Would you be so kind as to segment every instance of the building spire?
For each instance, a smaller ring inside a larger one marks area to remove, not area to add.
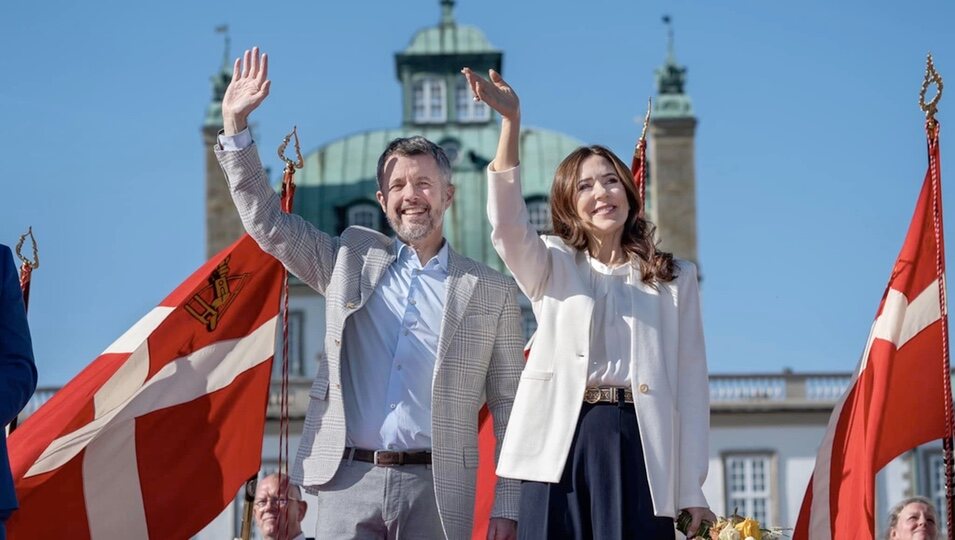
[[[224,53],[222,66],[216,74],[211,77],[212,87],[212,98],[207,108],[204,126],[210,129],[217,129],[222,126],[221,105],[222,100],[227,87],[231,80],[233,68],[232,59],[230,55],[230,37],[228,31],[228,25],[224,24],[218,26],[214,29],[216,34],[224,34]]]
[[[231,67],[230,44],[229,26],[226,24],[215,27],[215,32],[224,35],[224,43],[223,70],[227,70]]]
[[[686,68],[678,64],[676,60],[674,46],[674,36],[672,18],[668,15],[664,15],[662,19],[667,29],[667,57],[663,66],[656,71],[656,74],[658,94],[663,95],[667,94],[676,95],[681,95],[685,94],[686,75]]]
[[[671,15],[664,15],[662,19],[667,31],[667,55],[664,64],[655,71],[655,76],[657,88],[657,99],[654,103],[654,111],[653,115],[655,119],[682,117],[692,117],[692,103],[686,92],[687,68],[677,62],[675,52],[673,23]]]
[[[675,50],[674,45],[674,33],[671,15],[663,15],[662,20],[667,29],[667,63],[672,64],[676,64]]]
[[[452,0],[440,0],[442,12],[441,26],[454,26],[455,24],[453,11],[455,2]]]

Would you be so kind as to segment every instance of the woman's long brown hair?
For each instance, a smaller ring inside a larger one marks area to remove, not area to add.
[[[593,155],[601,156],[611,163],[624,187],[629,207],[627,218],[621,236],[622,248],[629,257],[639,263],[643,282],[647,283],[672,281],[676,277],[674,260],[672,254],[658,250],[654,238],[656,228],[651,222],[643,217],[643,204],[632,181],[632,175],[628,167],[610,150],[599,145],[578,148],[566,157],[557,168],[551,192],[551,203],[553,232],[568,244],[581,251],[589,250],[591,234],[577,214],[575,201],[581,165],[586,158]]]

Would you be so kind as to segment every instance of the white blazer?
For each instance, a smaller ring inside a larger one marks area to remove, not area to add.
[[[566,244],[557,236],[539,236],[531,226],[520,187],[519,167],[498,173],[488,170],[489,184],[488,215],[492,226],[492,243],[532,304],[538,327],[511,412],[497,468],[498,476],[537,481],[558,482],[563,471],[582,404],[588,374],[591,322],[594,302],[587,255]],[[632,291],[636,320],[631,343],[630,374],[655,515],[675,517],[681,508],[708,506],[701,489],[708,470],[709,395],[696,267],[688,261],[677,261],[677,279],[653,286],[641,283],[639,267],[632,267]]]

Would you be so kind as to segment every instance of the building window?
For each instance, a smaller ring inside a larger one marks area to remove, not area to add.
[[[484,102],[474,100],[472,92],[466,80],[459,77],[455,83],[455,104],[457,121],[461,123],[469,123],[486,122],[490,117],[490,110]]]
[[[447,117],[446,110],[445,83],[443,79],[429,77],[420,79],[414,82],[412,91],[413,101],[413,120],[418,123],[440,123],[445,122]]]
[[[726,500],[726,510],[728,514],[735,511],[744,516],[753,518],[764,524],[774,522],[775,517],[772,512],[771,499],[773,486],[772,455],[765,453],[737,453],[724,456],[724,476]]]
[[[451,165],[455,166],[461,161],[461,144],[458,139],[451,137],[447,137],[438,142],[438,144],[444,151]]]
[[[361,226],[376,230],[381,230],[381,211],[378,205],[366,202],[361,202],[351,205],[346,212],[346,226]]]
[[[290,378],[305,378],[304,345],[304,337],[303,333],[305,316],[303,310],[290,310],[288,314],[288,355],[289,361],[288,372]],[[276,333],[276,345],[273,366],[273,380],[281,380],[282,374],[282,359],[283,347],[282,340],[283,336],[281,329]]]
[[[945,466],[942,451],[934,451],[926,454],[926,470],[928,477],[926,495],[932,502],[939,513],[939,518],[938,528],[940,532],[945,528],[946,522],[944,518],[944,513],[946,508],[945,477]]]
[[[546,197],[540,196],[528,198],[526,202],[530,224],[536,229],[539,234],[547,234],[551,232],[552,228],[551,208]]]

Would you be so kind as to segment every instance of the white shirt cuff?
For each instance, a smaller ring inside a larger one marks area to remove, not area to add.
[[[230,136],[222,134],[218,134],[218,142],[223,151],[238,151],[246,148],[252,145],[253,142],[251,134],[248,128],[247,128],[234,135]]]

